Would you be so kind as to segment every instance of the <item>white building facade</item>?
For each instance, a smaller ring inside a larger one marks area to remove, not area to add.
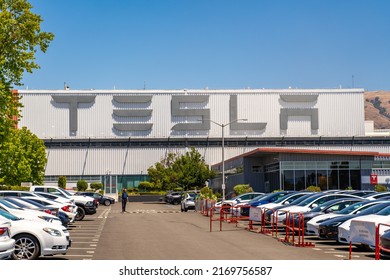
[[[133,187],[145,178],[148,168],[163,158],[168,152],[185,153],[189,147],[195,147],[204,157],[208,164],[215,165],[221,161],[222,129],[225,142],[225,159],[230,159],[262,147],[283,147],[287,149],[312,149],[350,151],[371,151],[385,155],[390,152],[385,137],[377,138],[373,146],[372,137],[365,137],[364,101],[364,89],[312,89],[252,90],[243,90],[18,90],[23,106],[19,127],[25,126],[46,142],[48,160],[45,172],[45,182],[57,182],[58,176],[65,175],[71,180],[84,179],[91,181],[110,180],[110,184],[129,187]]]

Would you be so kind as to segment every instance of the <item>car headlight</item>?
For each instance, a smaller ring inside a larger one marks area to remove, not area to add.
[[[53,236],[61,236],[61,232],[58,230],[51,228],[46,228],[48,227],[42,229],[44,230],[44,231]]]

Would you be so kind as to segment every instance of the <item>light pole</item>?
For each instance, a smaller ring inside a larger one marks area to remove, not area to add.
[[[106,170],[105,183],[105,192],[107,193],[111,193],[111,181],[110,176],[111,178],[110,174],[111,172],[110,170]],[[109,179],[110,181],[108,182],[110,182],[109,186],[107,180]]]
[[[236,119],[232,121],[231,121],[228,123],[224,124],[218,123],[212,120],[208,120],[211,122],[221,127],[222,133],[222,204],[225,200],[225,191],[226,187],[225,182],[225,160],[224,141],[224,128],[232,123],[242,120],[243,121],[247,121],[247,119]]]

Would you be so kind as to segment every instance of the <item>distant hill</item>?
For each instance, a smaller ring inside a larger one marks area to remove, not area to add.
[[[390,91],[374,91],[372,92],[365,92],[365,120],[370,120],[374,121],[374,129],[390,129]]]

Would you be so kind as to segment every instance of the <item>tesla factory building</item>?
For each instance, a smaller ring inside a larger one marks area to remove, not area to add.
[[[216,190],[221,189],[222,157],[225,163],[223,169],[226,177],[226,191],[231,191],[236,184],[250,184],[254,190],[266,192],[277,189],[300,190],[312,185],[319,186],[322,190],[351,188],[358,189],[373,189],[375,184],[387,185],[390,181],[390,147],[387,133],[377,135],[373,129],[373,124],[364,120],[364,89],[269,89],[215,90],[204,89],[200,90],[17,90],[23,105],[19,127],[25,126],[45,142],[47,149],[47,164],[45,172],[45,184],[57,184],[59,176],[64,175],[70,183],[83,179],[89,182],[103,182],[106,190],[137,187],[140,181],[148,180],[147,169],[170,153],[184,154],[191,147],[196,148],[210,166],[220,175],[209,183]]]

